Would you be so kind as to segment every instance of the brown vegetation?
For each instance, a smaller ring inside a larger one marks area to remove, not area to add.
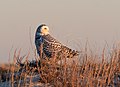
[[[43,86],[58,87],[106,87],[110,86],[111,87],[115,86],[118,87],[120,86],[120,51],[119,47],[115,47],[117,48],[113,48],[113,49],[110,53],[106,55],[105,50],[104,48],[101,56],[96,56],[99,54],[94,54],[94,55],[85,50],[85,51],[83,50],[78,58],[79,60],[79,62],[74,61],[70,64],[68,64],[68,62],[64,57],[64,62],[60,62],[60,64],[56,63],[58,62],[52,61],[56,58],[54,58],[50,60],[40,60],[42,61],[36,60],[36,64],[35,66],[30,65],[30,63],[28,60],[29,56],[26,56],[25,59],[26,59],[23,65],[18,65],[21,64],[23,63],[20,63],[16,66],[16,62],[15,62],[18,58],[19,60],[21,59],[19,54],[17,55],[15,51],[14,59],[14,63],[11,65],[7,64],[9,65],[1,66],[0,69],[0,80],[1,80],[0,84],[6,81],[8,81],[10,82],[12,87],[16,87],[27,86],[25,85],[32,87],[36,86],[34,85],[40,83],[42,85],[37,87],[39,87]],[[41,78],[36,82],[32,81],[33,76],[34,76],[37,75]],[[18,72],[22,72],[20,74],[14,75]],[[29,77],[29,81],[27,81],[28,75]],[[102,61],[97,61],[97,60],[101,60]],[[37,59],[39,58],[34,57]]]

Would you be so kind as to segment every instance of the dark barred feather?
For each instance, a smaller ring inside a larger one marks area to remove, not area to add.
[[[78,55],[78,52],[67,47],[63,45],[58,41],[52,37],[48,34],[48,35],[41,36],[43,37],[43,51],[47,56],[48,57],[53,57],[51,56],[55,54],[59,54],[63,55],[68,58],[72,58],[74,56]]]

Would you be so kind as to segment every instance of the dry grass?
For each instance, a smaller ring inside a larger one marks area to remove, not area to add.
[[[20,53],[17,54],[15,50],[14,56],[14,60],[12,64],[10,64],[4,65],[0,67],[0,84],[5,83],[3,82],[7,82],[11,83],[8,85],[11,87],[25,87],[23,86],[30,87],[115,87],[120,87],[120,51],[119,47],[115,47],[117,48],[113,48],[111,52],[106,55],[105,51],[105,47],[102,52],[101,56],[96,56],[99,54],[93,54],[92,52],[84,50],[81,52],[79,58],[78,56],[79,62],[78,59],[76,63],[76,61],[71,62],[71,64],[69,64],[65,57],[63,60],[65,61],[59,63],[55,62],[55,56],[53,59],[49,60],[40,60],[42,61],[36,60],[37,61],[35,66],[30,65],[30,62],[28,61],[29,55],[25,56],[24,58],[26,59],[23,66],[21,68],[20,65],[16,65],[16,60],[21,59],[23,58],[21,56],[20,58]],[[33,81],[33,75],[34,77],[36,76],[41,78],[36,82],[36,81]],[[39,58],[35,56],[35,59],[39,59]],[[34,86],[38,84],[40,85],[38,86]],[[21,72],[18,74],[16,73]],[[29,81],[28,79],[29,77]]]

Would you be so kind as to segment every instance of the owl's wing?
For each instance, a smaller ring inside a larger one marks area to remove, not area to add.
[[[78,52],[69,48],[68,47],[63,45],[58,41],[50,35],[45,35],[44,37],[43,35],[44,48],[44,52],[48,55],[52,54],[53,52],[60,53],[62,55],[64,55],[68,58],[72,58],[74,56],[78,55]]]
[[[47,35],[43,35],[43,36],[44,50],[46,51],[53,52],[57,52],[61,50],[61,48],[62,44],[54,38],[49,34]]]
[[[64,56],[68,58],[73,58],[75,56],[79,55],[79,52],[71,49],[66,46],[62,46],[62,54],[66,55]]]

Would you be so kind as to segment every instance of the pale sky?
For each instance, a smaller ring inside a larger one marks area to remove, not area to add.
[[[10,52],[12,57],[15,49],[19,49],[22,48],[22,54],[26,54],[30,51],[32,54],[31,50],[30,39],[29,33],[31,28],[31,38],[33,46],[34,46],[34,35],[37,27],[42,23],[44,23],[48,25],[50,29],[50,33],[57,39],[61,42],[71,47],[72,44],[77,44],[80,40],[80,43],[84,42],[88,39],[92,44],[97,43],[99,47],[100,46],[104,45],[106,40],[110,45],[112,44],[116,41],[120,42],[120,0],[1,0],[0,3],[0,59],[1,59],[0,63],[9,61],[8,60],[9,54]]]

